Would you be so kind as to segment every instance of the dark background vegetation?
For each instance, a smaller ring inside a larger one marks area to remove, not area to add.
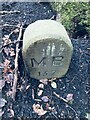
[[[61,3],[59,2],[55,2],[57,3],[52,3],[53,8],[60,14],[60,20],[67,30],[70,36],[76,39],[76,38],[80,37],[89,36],[90,34],[90,2],[70,2],[64,3],[66,2]]]

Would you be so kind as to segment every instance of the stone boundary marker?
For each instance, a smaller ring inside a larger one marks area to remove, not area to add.
[[[39,20],[31,24],[26,28],[23,39],[23,57],[26,68],[31,77],[36,79],[51,78],[57,78],[61,77],[67,72],[70,62],[73,50],[73,47],[71,42],[64,27],[59,23],[53,20]]]

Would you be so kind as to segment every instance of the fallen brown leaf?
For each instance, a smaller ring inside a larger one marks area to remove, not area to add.
[[[43,90],[39,90],[37,94],[39,95],[37,96],[41,96],[43,92]]]
[[[44,84],[39,84],[39,86],[38,87],[43,89],[44,88]]]
[[[19,32],[19,29],[17,28],[12,32],[17,33]]]
[[[10,56],[15,56],[15,53],[13,48],[11,48],[10,51]]]
[[[40,116],[41,116],[47,113],[47,111],[46,111],[42,108],[42,104],[41,106],[38,104],[33,104],[33,108],[34,112],[38,114]]]
[[[7,67],[9,66],[10,62],[10,60],[6,59],[5,58],[4,66]]]
[[[48,84],[48,79],[41,79],[40,82],[46,85]]]

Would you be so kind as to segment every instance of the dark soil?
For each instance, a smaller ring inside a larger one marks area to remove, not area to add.
[[[45,110],[46,108],[46,103],[42,101],[40,102],[34,101],[36,100],[32,98],[32,90],[34,90],[35,96],[35,98],[39,99],[41,98],[37,95],[38,85],[41,83],[37,80],[31,79],[25,72],[25,70],[22,57],[22,50],[20,51],[19,56],[19,64],[18,62],[19,68],[19,75],[17,89],[16,98],[14,102],[11,98],[12,97],[7,97],[6,93],[10,90],[11,86],[10,84],[6,83],[4,88],[3,89],[2,97],[7,100],[7,103],[3,109],[5,113],[3,115],[3,119],[11,117],[8,111],[8,109],[12,104],[12,110],[13,108],[15,114],[13,118],[27,118],[35,118],[39,119],[40,118],[44,119],[51,118],[57,119],[62,118],[74,118],[78,117],[81,118],[85,118],[87,112],[90,112],[89,107],[89,93],[90,89],[89,74],[90,74],[88,69],[89,67],[90,57],[89,50],[86,48],[90,48],[89,41],[90,43],[90,39],[81,38],[79,39],[72,39],[71,38],[74,49],[72,58],[69,70],[65,76],[61,78],[56,80],[57,86],[55,89],[51,87],[50,83],[49,83],[43,87],[45,87],[43,91],[44,96],[49,96],[49,100],[48,104],[52,107],[54,107],[53,111],[48,111],[45,115],[41,116],[39,116],[34,112],[32,107],[34,103],[38,103],[42,105]],[[52,9],[49,3],[30,3],[24,2],[26,3],[20,2],[12,2],[10,3],[2,3],[2,10],[10,11],[13,10],[20,11],[20,13],[8,14],[3,14],[1,21],[1,25],[8,24],[10,25],[8,26],[3,26],[2,29],[2,36],[9,34],[14,28],[15,30],[16,25],[23,22],[25,28],[31,23],[37,20],[44,19],[50,19],[53,15],[56,16],[56,12],[52,10]],[[55,92],[64,98],[66,98],[67,94],[73,94],[73,100],[72,104],[69,105],[72,107],[67,107],[66,103],[62,100],[61,100],[54,95],[53,92]],[[3,53],[3,62],[7,57],[11,62],[12,69],[14,69],[14,57],[10,57]],[[18,34],[16,34],[11,36],[12,41],[17,39]],[[15,50],[15,45],[10,45],[11,48],[12,46]],[[22,41],[20,44],[20,48],[22,48]],[[25,88],[29,85],[31,86],[27,89]],[[19,88],[21,88],[22,87],[21,91]]]

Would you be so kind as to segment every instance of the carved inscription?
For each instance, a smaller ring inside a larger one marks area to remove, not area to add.
[[[52,65],[55,66],[59,66],[60,65],[62,60],[63,60],[64,57],[62,56],[54,56],[52,59]]]
[[[32,67],[36,67],[42,65],[42,66],[46,65],[45,61],[46,57],[44,57],[39,61],[38,62],[35,58],[31,58],[31,63]]]
[[[60,44],[59,50],[58,51],[58,55],[55,56],[55,51],[56,47],[54,43],[49,43],[47,47],[45,47],[47,48],[42,50],[42,53],[41,58],[42,56],[41,60],[37,61],[35,58],[31,58],[31,66],[34,67],[43,66],[48,65],[48,59],[51,58],[51,65],[55,66],[59,66],[61,63],[61,62],[64,58],[62,54],[62,52],[63,52],[65,48],[64,49],[63,44]]]
[[[31,66],[34,67],[43,66],[48,65],[48,60],[47,59],[49,58],[45,57],[43,58],[39,61],[38,62],[35,58],[31,58]],[[55,57],[50,57],[52,58],[51,61],[51,65],[55,66],[59,66],[60,65],[62,60],[63,60],[64,57],[62,56],[53,56]]]
[[[48,45],[47,45],[45,49],[45,46],[42,50],[41,48],[41,52],[40,56],[41,54],[41,59],[38,59],[38,60],[35,58],[31,58],[30,63],[31,61],[31,67],[33,68],[42,67],[40,66],[44,67],[47,66],[45,67],[51,66],[49,67],[56,66],[61,66],[64,59],[63,52],[65,49],[63,45],[64,44],[60,44],[57,50],[57,46],[56,48],[55,43],[48,43]],[[46,76],[50,75],[51,76],[55,74],[56,72],[56,70],[46,71],[48,70],[44,71],[42,71],[42,70],[38,72],[38,76]]]
[[[52,70],[49,72],[50,71],[38,72],[38,76],[45,76],[50,75],[50,76],[55,74],[57,72],[53,70]]]

